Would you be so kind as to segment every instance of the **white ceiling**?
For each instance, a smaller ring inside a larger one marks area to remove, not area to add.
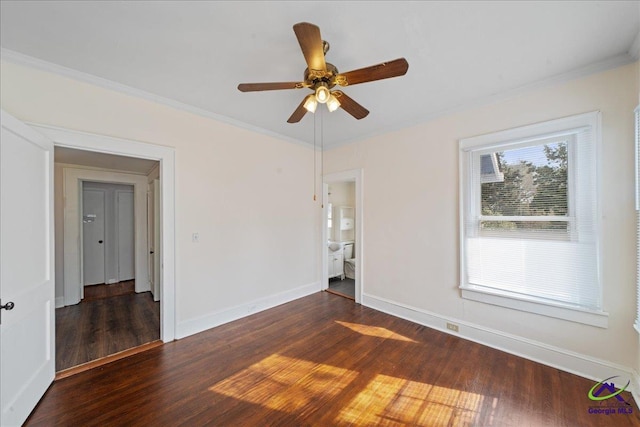
[[[80,150],[64,147],[55,147],[54,154],[54,162],[60,163],[93,167],[97,168],[115,170],[125,172],[148,175],[159,162],[151,160],[117,155]]]
[[[62,72],[287,139],[313,143],[313,115],[307,114],[298,125],[285,122],[309,89],[243,93],[236,89],[241,82],[301,81],[306,64],[291,26],[304,21],[319,25],[322,37],[332,45],[326,59],[344,72],[402,57],[410,63],[406,76],[347,87],[343,91],[372,112],[359,122],[342,110],[322,113],[325,148],[423,122],[441,114],[492,100],[530,87],[627,63],[637,60],[640,25],[640,1],[496,1],[415,2],[393,1],[292,2],[246,1],[4,1],[0,1],[0,43],[4,60],[34,64],[46,68],[56,64]]]

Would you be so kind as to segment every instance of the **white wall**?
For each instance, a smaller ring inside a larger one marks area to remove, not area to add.
[[[369,302],[377,302],[398,312],[411,313],[437,323],[452,319],[460,322],[462,336],[473,328],[479,337],[486,332],[528,345],[533,343],[541,351],[583,356],[591,362],[604,361],[605,365],[620,366],[628,371],[639,366],[639,336],[632,328],[635,306],[635,244],[633,114],[639,88],[638,67],[637,63],[595,75],[525,93],[511,99],[448,115],[417,126],[331,150],[324,155],[326,173],[360,168],[364,169],[364,238],[366,255],[364,261],[365,292]],[[602,139],[602,270],[605,310],[610,313],[608,329],[604,329],[462,299],[459,292],[458,163],[458,143],[460,139],[594,110],[602,111],[603,130]]]
[[[348,206],[355,207],[355,182],[341,182],[339,183],[335,183],[329,184],[329,200],[333,205],[334,207],[341,206]]]
[[[320,228],[321,203],[312,201],[313,177],[313,151],[306,146],[283,141],[175,109],[38,70],[3,62],[0,69],[0,98],[2,109],[24,121],[45,124],[93,133],[175,147],[176,225],[176,310],[179,338],[230,318],[256,310],[291,296],[319,290]],[[200,243],[192,243],[193,232],[199,232]]]
[[[342,206],[356,207],[355,200],[355,182],[341,182],[329,184],[329,192],[328,201],[332,204],[334,223],[335,224],[332,228],[332,234],[329,239],[335,240],[339,240],[339,234],[338,209]],[[355,227],[355,216],[354,218],[354,229]]]

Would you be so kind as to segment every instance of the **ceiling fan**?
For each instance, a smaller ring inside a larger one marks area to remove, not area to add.
[[[289,123],[297,123],[303,118],[307,111],[314,112],[318,103],[326,103],[328,108],[331,112],[341,108],[358,120],[367,116],[369,111],[340,90],[332,90],[336,85],[342,87],[405,75],[408,69],[408,62],[402,58],[355,70],[344,73],[340,73],[334,65],[325,61],[325,55],[329,49],[329,44],[321,38],[319,26],[304,22],[294,25],[293,28],[308,66],[304,73],[304,80],[300,82],[243,83],[238,85],[238,89],[243,92],[309,88],[314,92],[305,97],[287,121]]]

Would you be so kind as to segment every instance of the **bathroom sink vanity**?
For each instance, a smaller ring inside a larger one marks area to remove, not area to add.
[[[328,278],[339,277],[344,280],[344,258],[343,245],[338,243],[330,243],[328,246]]]
[[[328,209],[328,216],[327,220],[328,234],[328,279],[339,277],[343,281],[346,275],[345,270],[345,245],[351,245],[351,252],[347,255],[350,259],[353,253],[354,233],[354,223],[355,211],[352,206],[342,206],[334,207],[329,202]]]

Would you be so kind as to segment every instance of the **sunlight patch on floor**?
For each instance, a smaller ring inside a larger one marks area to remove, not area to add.
[[[391,339],[402,341],[415,343],[416,341],[382,327],[379,327],[367,325],[352,323],[340,321],[335,322],[354,331],[361,334],[380,338]]]
[[[384,375],[378,375],[339,413],[336,423],[352,423],[356,425],[378,425],[397,424],[417,426],[433,426],[466,425],[473,424],[477,421],[484,398],[482,395],[408,380]]]
[[[271,409],[287,412],[296,411],[308,405],[317,405],[320,399],[328,400],[337,395],[357,376],[357,372],[333,366],[296,359],[274,354],[226,379],[209,388],[210,391],[267,407]]]

